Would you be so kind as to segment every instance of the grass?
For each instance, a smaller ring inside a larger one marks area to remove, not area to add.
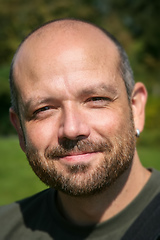
[[[143,165],[144,166],[148,168],[152,167],[153,168],[158,169],[156,170],[160,170],[160,149],[156,147],[149,148],[142,146],[144,147],[138,147],[138,150],[139,156]]]
[[[33,172],[30,167],[24,153],[22,151],[19,146],[19,145],[18,141],[16,137],[11,137],[9,138],[0,138],[0,154],[1,158],[0,163],[0,191],[1,189],[0,205],[9,203],[20,199],[26,197],[46,188],[46,187]]]
[[[20,149],[17,137],[11,137],[7,138],[0,138],[0,154],[1,158],[0,165],[0,188],[1,194],[0,201],[0,205],[7,204],[14,201],[24,198],[44,189],[47,188],[38,178],[33,172],[30,167],[24,153]],[[152,146],[148,147],[138,145],[138,150],[139,154],[142,162],[145,167],[153,167],[160,170],[160,149],[157,147],[153,148]]]

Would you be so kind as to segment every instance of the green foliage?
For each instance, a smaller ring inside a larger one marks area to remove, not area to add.
[[[8,78],[9,70],[9,66],[7,65],[0,67],[0,107],[1,111],[0,122],[0,134],[2,135],[6,135],[15,133],[15,131],[12,126],[9,119],[9,116],[10,100],[9,83]]]
[[[8,82],[9,66],[7,65],[3,65],[5,66],[1,66],[0,71],[0,94],[5,94],[3,93],[8,94],[9,94],[9,86]]]
[[[153,129],[151,130],[155,129],[160,135],[160,97],[156,96],[152,95],[154,96],[150,96],[148,100],[146,111],[146,128],[149,129]],[[159,138],[159,142],[160,144],[160,140]]]
[[[0,50],[0,64],[8,63],[11,59],[15,51],[20,43],[26,36],[28,34],[34,29],[45,22],[52,20],[56,18],[72,17],[78,17],[83,19],[90,20],[100,16],[100,12],[96,9],[95,9],[93,5],[86,1],[76,0],[63,0],[59,1],[47,0],[37,0],[33,1],[29,0],[0,0],[0,20],[1,24],[0,33],[0,45],[4,47]]]
[[[137,145],[144,148],[159,148],[160,140],[160,128],[151,128],[147,129],[146,126],[144,130],[140,135],[140,139],[139,137]]]
[[[129,31],[130,37],[132,40],[132,42],[127,50],[134,70],[136,81],[141,81],[145,83],[150,94],[155,94],[155,89],[157,90],[156,95],[160,96],[160,47],[159,49],[160,35],[159,27],[160,17],[159,13],[160,7],[160,0],[155,0],[154,3],[148,0],[109,0],[110,4],[116,15],[120,21],[122,23],[126,26]]]
[[[160,149],[158,148],[156,148],[151,146],[147,148],[145,147],[138,147],[138,150],[139,156],[143,166],[147,168],[156,168],[154,169],[160,170],[160,163],[159,159],[160,155]]]
[[[131,32],[134,36],[134,37],[142,39],[144,43],[143,49],[144,53],[144,55],[146,50],[148,54],[152,56],[158,60],[160,59],[159,42],[160,42],[159,25],[160,16],[159,15],[160,5],[160,1],[158,0],[154,0],[154,3],[149,0],[120,0],[122,1],[116,0],[112,0],[111,3],[118,15],[120,15],[126,25],[130,28]]]

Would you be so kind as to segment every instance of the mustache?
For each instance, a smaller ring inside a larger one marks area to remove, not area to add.
[[[107,140],[104,142],[95,142],[88,140],[84,140],[74,141],[69,140],[67,141],[61,145],[55,146],[57,147],[47,148],[45,151],[44,155],[46,159],[56,159],[64,157],[70,155],[75,155],[84,153],[101,152],[111,152],[112,147],[113,147],[112,143],[108,140]]]

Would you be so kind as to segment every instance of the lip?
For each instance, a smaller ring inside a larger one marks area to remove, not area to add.
[[[86,163],[92,160],[94,159],[92,158],[95,158],[98,153],[99,152],[87,152],[83,153],[75,153],[68,155],[67,155],[58,159],[61,161],[67,163]]]

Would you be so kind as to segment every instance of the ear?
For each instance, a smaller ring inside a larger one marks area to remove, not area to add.
[[[12,124],[16,130],[18,134],[19,139],[19,143],[22,150],[25,152],[25,141],[23,131],[21,127],[20,121],[18,116],[12,108],[9,109],[10,120]]]
[[[134,88],[133,90],[131,103],[132,107],[133,115],[134,119],[135,129],[139,129],[140,132],[143,131],[145,120],[145,109],[147,98],[147,91],[143,83],[137,82],[139,83],[136,83]]]

